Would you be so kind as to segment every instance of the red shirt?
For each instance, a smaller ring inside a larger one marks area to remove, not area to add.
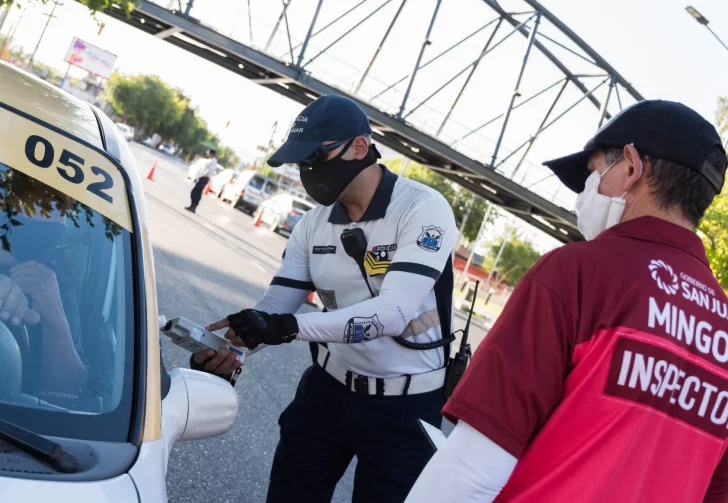
[[[695,233],[655,218],[643,217],[610,228],[592,241],[567,245],[544,256],[519,283],[501,316],[476,352],[467,372],[443,411],[448,420],[464,420],[520,460],[496,502],[669,502],[728,501],[728,458],[725,454],[728,426],[728,299],[711,273],[702,243]]]

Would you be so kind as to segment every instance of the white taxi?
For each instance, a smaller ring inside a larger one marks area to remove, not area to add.
[[[116,126],[101,111],[13,67],[0,63],[0,502],[54,501],[83,503],[167,501],[165,479],[169,453],[175,440],[205,438],[223,433],[232,426],[238,409],[237,396],[230,384],[215,376],[186,369],[175,369],[168,373],[161,362],[152,246],[141,181],[129,148]]]

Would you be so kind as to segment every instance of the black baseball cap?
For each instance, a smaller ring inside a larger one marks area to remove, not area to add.
[[[268,164],[273,167],[277,167],[285,163],[297,163],[307,158],[320,146],[323,141],[335,141],[373,134],[367,114],[351,99],[336,95],[324,95],[311,103],[302,111],[294,121],[285,142],[268,160]]]
[[[616,115],[589,140],[582,151],[542,163],[553,171],[563,184],[576,193],[584,190],[586,180],[590,173],[587,166],[589,157],[596,151],[612,148],[621,148],[632,143],[639,153],[675,162],[700,172],[720,194],[725,176],[725,166],[714,166],[706,160],[713,148],[718,147],[724,152],[721,139],[714,126],[692,109],[680,103],[661,100],[645,100],[626,108]]]

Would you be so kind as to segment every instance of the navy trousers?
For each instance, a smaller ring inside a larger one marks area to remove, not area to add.
[[[275,453],[267,499],[268,503],[316,502],[330,502],[337,483],[344,473],[353,457],[358,457],[354,485],[353,503],[370,503],[403,502],[420,473],[435,451],[420,428],[417,418],[436,426],[441,426],[442,388],[428,393],[404,396],[372,396],[352,392],[315,364],[304,372],[294,399],[279,418],[280,440]]]
[[[203,192],[209,181],[209,177],[201,177],[196,183],[191,192],[191,206],[190,204],[191,209],[195,210],[199,204],[203,194]]]

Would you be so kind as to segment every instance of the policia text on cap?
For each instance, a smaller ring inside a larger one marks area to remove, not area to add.
[[[453,278],[451,252],[457,231],[451,207],[441,194],[421,184],[400,178],[377,163],[378,153],[370,138],[372,132],[366,114],[351,100],[336,96],[324,96],[306,107],[295,120],[286,142],[271,158],[268,164],[297,163],[305,191],[321,205],[308,212],[293,231],[280,267],[262,299],[251,309],[245,309],[207,327],[214,330],[229,326],[226,337],[236,344],[252,348],[301,340],[310,342],[314,365],[305,371],[294,399],[279,419],[281,438],[274,458],[268,494],[268,502],[330,501],[336,485],[354,456],[358,457],[353,500],[365,502],[402,502],[433,451],[417,420],[440,425],[446,364],[452,324],[452,296]],[[232,356],[204,352],[194,356],[190,365],[220,374],[230,373],[238,365]],[[322,313],[294,314],[314,288],[327,309]]]

